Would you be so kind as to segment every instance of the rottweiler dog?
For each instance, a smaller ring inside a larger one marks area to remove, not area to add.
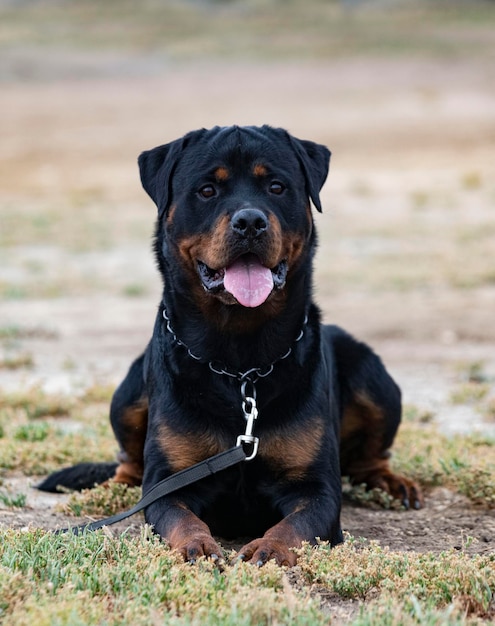
[[[282,128],[236,126],[199,130],[139,155],[141,183],[158,208],[154,247],[158,267],[163,279],[163,294],[151,339],[143,355],[135,361],[111,401],[111,423],[120,447],[117,464],[81,464],[50,476],[40,488],[53,491],[59,486],[79,489],[109,479],[130,485],[142,485],[144,494],[164,478],[235,445],[238,435],[245,432],[246,419],[251,416],[259,446],[254,458],[164,497],[148,507],[144,516],[158,534],[189,561],[203,555],[216,559],[222,552],[214,537],[255,537],[240,550],[240,557],[259,565],[272,558],[280,565],[293,565],[297,559],[292,549],[318,538],[340,544],[341,474],[356,482],[383,489],[409,507],[420,508],[423,499],[416,483],[391,471],[388,457],[401,417],[401,392],[374,351],[336,326],[320,324],[320,313],[312,298],[312,267],[317,237],[310,203],[321,212],[319,192],[328,174],[330,151],[322,145],[293,137]]]

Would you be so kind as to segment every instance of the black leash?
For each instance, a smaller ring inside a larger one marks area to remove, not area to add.
[[[93,531],[119,522],[141,511],[159,499],[182,488],[234,465],[246,460],[247,456],[241,444],[236,446],[207,459],[190,467],[180,471],[159,482],[149,491],[142,498],[135,506],[128,510],[104,519],[73,527],[57,530],[56,534],[71,532],[77,536],[85,531]]]

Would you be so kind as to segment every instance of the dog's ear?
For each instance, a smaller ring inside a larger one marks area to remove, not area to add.
[[[326,146],[309,141],[297,139],[289,135],[290,142],[297,156],[305,176],[308,194],[317,210],[322,213],[321,201],[320,203],[319,193],[328,175],[331,153]]]
[[[139,168],[142,186],[157,206],[160,218],[168,210],[171,198],[171,179],[180,155],[184,148],[184,137],[172,142],[141,153],[138,159]]]
[[[204,129],[196,131],[190,132],[183,137],[172,142],[141,153],[138,159],[139,168],[142,186],[157,206],[160,219],[168,210],[172,199],[172,179],[173,175],[182,153],[186,148],[189,143],[200,138],[205,133]]]

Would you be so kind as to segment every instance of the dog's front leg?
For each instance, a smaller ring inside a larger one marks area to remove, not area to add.
[[[278,565],[291,567],[296,564],[297,558],[293,548],[299,548],[304,541],[315,543],[317,538],[328,539],[333,546],[343,541],[340,525],[340,503],[332,505],[326,498],[327,506],[321,507],[322,502],[316,499],[303,505],[299,504],[295,506],[293,512],[289,514],[274,526],[267,530],[263,537],[254,540],[245,545],[239,552],[239,558],[259,566],[273,559]]]
[[[147,523],[153,526],[155,532],[161,536],[169,545],[171,549],[178,551],[187,562],[195,562],[200,556],[206,556],[216,561],[222,556],[222,550],[212,536],[209,527],[184,504],[180,502],[168,503],[163,500],[151,505],[147,508],[145,516]]]

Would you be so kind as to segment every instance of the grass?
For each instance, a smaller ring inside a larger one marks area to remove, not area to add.
[[[63,4],[47,0],[28,4],[21,12],[8,5],[2,8],[0,15],[4,28],[3,45],[34,43],[44,49],[55,46],[77,49],[138,51],[142,54],[165,53],[168,59],[185,61],[198,57],[268,59],[341,58],[345,56],[365,54],[383,55],[396,54],[421,56],[430,53],[455,59],[459,54],[456,28],[463,28],[463,53],[484,55],[489,44],[494,18],[488,2],[407,1],[395,4],[359,3],[315,0],[279,3],[275,0],[252,0],[245,2],[155,2],[151,0],[141,3],[139,12],[130,0],[102,4],[91,0]]]
[[[144,525],[138,537],[126,533],[116,536],[109,530],[77,536],[56,534],[33,528],[18,531],[0,526],[0,622],[3,626],[33,624],[43,626],[97,623],[106,625],[145,624],[201,625],[328,624],[328,612],[337,605],[347,614],[347,624],[362,626],[375,624],[406,625],[477,624],[494,617],[495,555],[470,555],[460,550],[437,553],[415,553],[392,551],[363,539],[348,537],[344,545],[332,550],[325,544],[302,547],[297,568],[287,571],[270,564],[261,569],[235,561],[234,552],[227,552],[225,563],[220,569],[202,559],[195,567],[181,563]],[[0,457],[3,470],[14,468],[30,474],[45,472],[86,458],[107,459],[114,444],[107,423],[106,411],[111,388],[97,384],[69,402],[64,396],[46,394],[35,388],[30,393],[6,396],[2,402],[1,413],[4,435],[0,440]],[[469,497],[474,504],[495,508],[495,441],[478,435],[449,438],[436,431],[429,413],[407,406],[405,420],[395,449],[394,468],[418,480],[426,490],[440,484]],[[67,515],[102,517],[130,507],[139,498],[140,490],[114,485],[71,495],[63,510]],[[399,508],[385,494],[346,486],[348,495],[363,505]],[[25,495],[0,491],[0,504],[8,508],[25,506]],[[80,428],[67,433],[62,426],[68,414]],[[480,368],[471,364],[462,369],[474,378],[480,377]]]
[[[95,385],[87,390],[79,397],[74,398],[61,394],[47,394],[37,387],[16,393],[4,394],[0,400],[0,428],[3,435],[0,439],[0,469],[21,471],[28,475],[42,475],[60,466],[86,460],[105,460],[108,456],[108,450],[115,450],[116,446],[107,418],[109,393],[108,387]],[[67,425],[66,420],[69,416],[75,419],[75,426]]]
[[[132,488],[122,484],[115,483],[107,486],[99,486],[93,489],[84,490],[79,493],[72,493],[66,504],[62,505],[61,510],[66,514],[78,517],[82,516],[103,517],[107,517],[132,507],[138,502],[141,496],[141,488],[137,487]]]
[[[240,564],[222,572],[203,560],[194,568],[181,563],[145,529],[139,540],[126,537],[112,538],[102,533],[88,534],[82,537],[65,536],[55,537],[42,533],[4,533],[0,554],[0,563],[6,575],[0,590],[0,604],[4,612],[4,624],[82,624],[86,623],[129,624],[170,623],[177,624],[249,624],[292,623],[295,616],[300,624],[323,624],[317,604],[304,593],[296,594],[287,582],[284,571],[272,566],[259,569]]]
[[[32,368],[34,365],[34,361],[32,355],[27,353],[19,353],[21,354],[9,355],[0,358],[0,369],[13,370],[21,369],[26,368]]]
[[[25,494],[12,494],[0,491],[0,502],[4,507],[11,508],[23,508],[26,504],[26,499],[27,499]]]
[[[317,550],[307,549],[306,554],[299,562],[303,574],[314,583],[321,585],[342,597],[364,600],[371,594],[376,597],[377,592],[383,597],[403,600],[405,613],[413,613],[420,602],[427,609],[438,609],[457,603],[457,608],[468,614],[485,615],[491,610],[495,580],[495,559],[494,555],[469,557],[462,553],[452,551],[439,554],[396,553],[372,543],[349,540],[331,552],[324,546]]]
[[[439,555],[392,552],[375,544],[351,539],[332,551],[326,544],[301,548],[298,568],[289,572],[270,563],[261,569],[228,559],[220,570],[204,559],[192,566],[183,563],[143,527],[140,537],[114,536],[101,531],[80,536],[67,535],[55,536],[40,530],[27,532],[0,529],[0,619],[4,625],[49,624],[69,625],[95,623],[108,625],[127,624],[137,625],[155,623],[181,625],[211,624],[230,625],[290,624],[311,625],[328,624],[324,597],[329,594],[340,599],[343,605],[350,600],[357,601],[362,608],[351,624],[458,624],[474,623],[493,614],[492,591],[495,581],[495,559],[492,555],[470,557],[461,552],[446,552]]]

